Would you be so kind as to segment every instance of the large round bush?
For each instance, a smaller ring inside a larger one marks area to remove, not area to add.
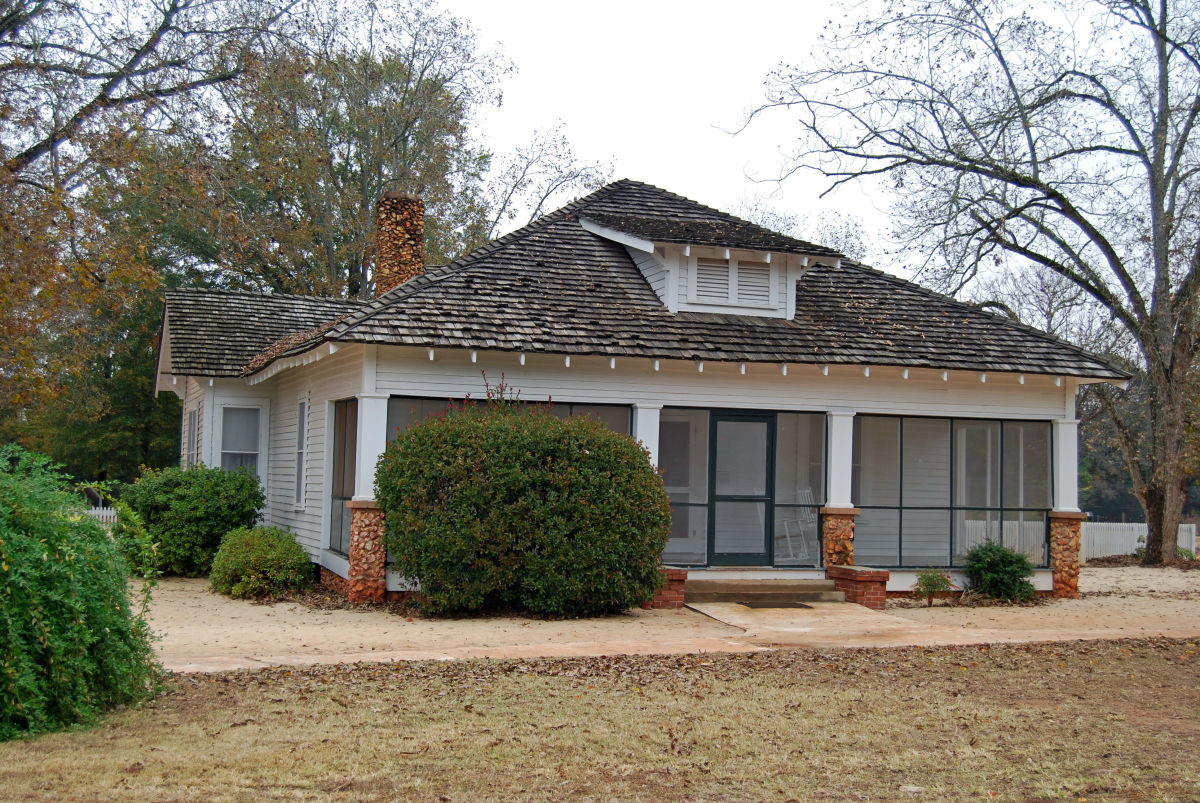
[[[640,445],[589,417],[557,418],[541,407],[521,410],[510,403],[475,405],[414,426],[391,443],[380,460],[376,476],[376,498],[387,518],[387,544],[398,573],[419,582],[426,606],[433,612],[467,611],[496,607],[520,608],[542,615],[579,616],[619,611],[651,599],[659,582],[659,564],[670,526],[670,504],[661,480]]]
[[[78,497],[69,492],[67,481],[46,458],[9,446],[0,447],[0,740],[87,721],[106,709],[143,699],[156,687],[158,672],[145,622],[132,612],[127,593],[127,569],[107,532],[77,508]]]
[[[308,585],[312,576],[312,564],[307,553],[287,530],[271,527],[255,527],[232,530],[223,537],[212,565],[210,584],[214,590],[235,598],[257,598],[277,596],[288,592],[301,590]]]
[[[264,503],[264,496],[256,476],[248,471],[233,471],[197,466],[185,469],[167,468],[160,470],[147,469],[135,483],[122,489],[122,499],[141,516],[152,540],[156,543],[157,568],[164,572],[186,576],[199,576],[208,572],[223,536],[235,528],[253,526]]]

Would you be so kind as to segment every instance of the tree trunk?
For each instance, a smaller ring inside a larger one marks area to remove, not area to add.
[[[1161,483],[1156,482],[1145,487],[1143,494],[1142,503],[1146,517],[1147,527],[1146,544],[1142,561],[1143,566],[1157,566],[1172,562],[1176,559],[1177,535],[1182,513],[1184,492],[1179,483]]]

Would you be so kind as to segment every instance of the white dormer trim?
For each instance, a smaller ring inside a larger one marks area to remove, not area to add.
[[[583,229],[604,238],[641,252],[654,253],[654,245],[651,241],[609,228],[584,218],[580,218],[580,224]]]
[[[670,312],[689,311],[793,319],[796,313],[796,288],[798,282],[810,266],[816,264],[839,264],[841,260],[779,252],[684,244],[656,242],[607,227],[581,216],[579,223],[584,230],[624,246],[628,253],[655,293]],[[705,299],[697,294],[697,263],[699,259],[727,260],[735,269],[730,275],[729,296],[724,302]],[[738,301],[738,280],[736,267],[739,261],[759,263],[768,270],[768,302],[757,304]]]

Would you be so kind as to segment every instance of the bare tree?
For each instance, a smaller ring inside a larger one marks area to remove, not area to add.
[[[775,231],[835,249],[854,260],[865,261],[871,257],[867,233],[861,221],[857,217],[834,210],[823,210],[815,214],[800,215],[778,209],[762,196],[749,198],[743,197],[734,206],[734,212],[740,217]]]
[[[1121,451],[1149,525],[1145,562],[1163,563],[1181,512],[1190,457],[1192,396],[1197,347],[1200,270],[1200,134],[1200,6],[1192,0],[1081,0],[1025,5],[999,0],[895,0],[832,41],[817,64],[777,72],[769,100],[756,114],[781,107],[793,111],[803,137],[793,169],[815,168],[837,185],[866,177],[887,177],[897,191],[898,236],[928,256],[918,275],[951,292],[961,289],[983,267],[1002,269],[1032,263],[1068,280],[1107,312],[1134,344],[1146,419],[1143,427],[1117,390],[1104,387],[1100,395],[1120,437]]]
[[[557,201],[584,194],[607,183],[611,177],[611,166],[577,161],[560,124],[549,131],[535,131],[528,145],[518,148],[502,159],[498,169],[489,183],[486,193],[490,212],[487,239],[494,239],[505,226],[522,217],[527,224],[540,216]]]

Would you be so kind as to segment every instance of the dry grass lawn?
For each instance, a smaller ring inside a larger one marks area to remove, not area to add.
[[[1195,642],[1161,640],[862,650],[799,650],[760,654],[442,662],[290,668],[173,677],[171,691],[145,707],[118,713],[93,729],[0,745],[0,797],[21,800],[462,800],[540,799],[1055,800],[1195,800],[1200,798],[1200,682],[1200,649]]]

